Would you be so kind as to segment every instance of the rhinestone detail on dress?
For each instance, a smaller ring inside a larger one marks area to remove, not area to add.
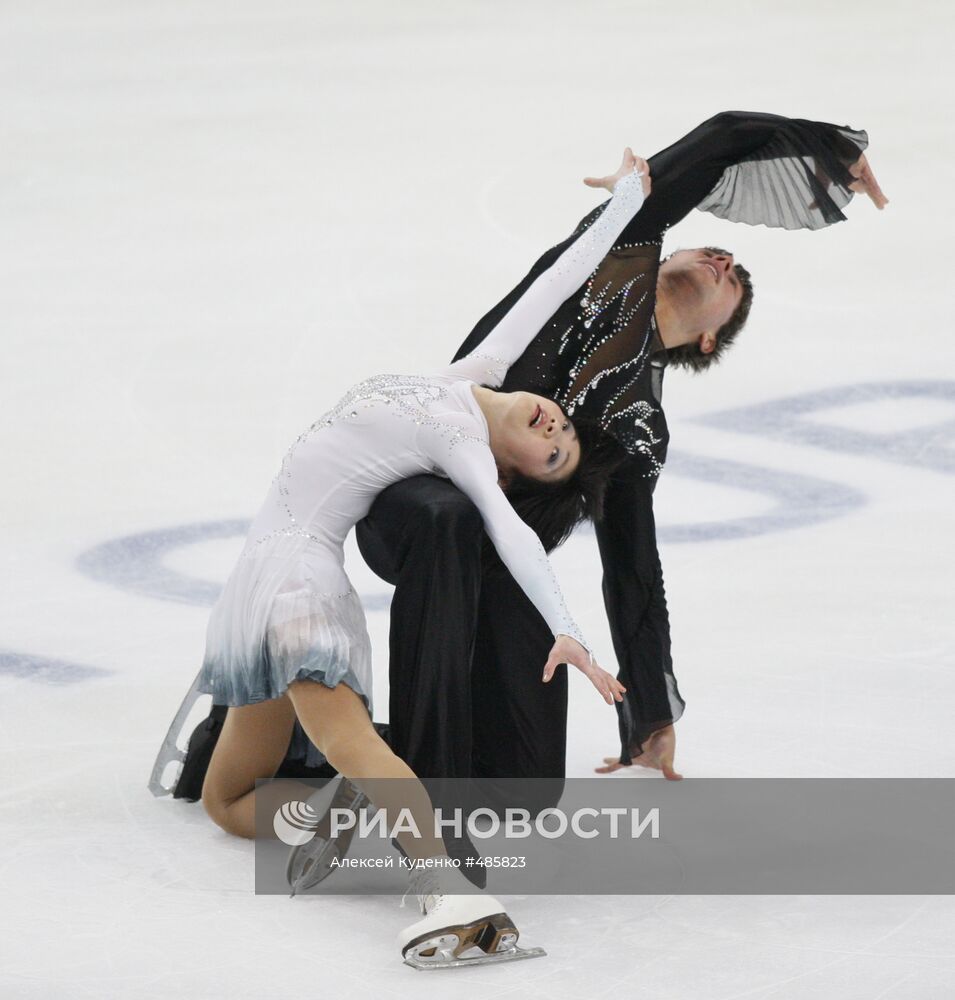
[[[316,433],[340,421],[354,420],[363,411],[379,405],[388,405],[396,418],[409,420],[419,426],[426,426],[448,439],[451,448],[465,439],[488,445],[487,439],[467,433],[464,429],[437,419],[428,410],[428,406],[446,397],[450,386],[442,384],[433,377],[412,375],[381,374],[362,381],[354,386],[332,407],[299,436],[286,453],[275,482],[291,524],[301,534],[312,537],[297,525],[296,519],[284,498],[289,495],[290,465],[295,449]],[[496,366],[505,363],[488,355],[487,360]]]

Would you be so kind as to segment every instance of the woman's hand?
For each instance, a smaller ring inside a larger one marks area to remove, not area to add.
[[[622,162],[616,173],[603,177],[590,177],[584,178],[584,184],[594,188],[604,188],[612,193],[618,180],[634,171],[642,174],[642,184],[644,197],[649,196],[651,189],[650,169],[647,161],[639,157],[635,156],[631,148],[627,147],[624,151]]]
[[[562,663],[572,664],[582,671],[590,680],[607,703],[612,705],[615,699],[621,702],[626,689],[613,676],[601,668],[591,657],[587,650],[577,641],[569,636],[558,635],[544,668],[543,679],[545,683],[550,681],[558,665]]]

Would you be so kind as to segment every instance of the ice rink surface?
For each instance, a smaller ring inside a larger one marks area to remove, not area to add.
[[[955,973],[955,908],[950,897],[531,897],[507,900],[527,942],[548,948],[546,960],[423,976],[401,965],[392,938],[413,916],[393,899],[254,897],[251,844],[228,838],[194,805],[151,798],[144,785],[160,739],[199,663],[209,602],[241,544],[237,525],[254,513],[288,444],[351,384],[377,371],[421,372],[445,362],[476,320],[599,199],[579,179],[613,169],[625,144],[648,156],[720,109],[765,110],[868,129],[870,160],[891,203],[883,214],[856,197],[846,223],[815,233],[747,229],[695,212],[668,236],[667,248],[726,245],[753,271],[757,303],[741,341],[718,371],[696,378],[672,372],[664,390],[673,453],[655,496],[678,676],[688,707],[678,727],[678,768],[689,777],[952,777],[955,370],[952,359],[952,8],[943,2],[758,4],[327,2],[35,2],[3,4],[0,193],[4,539],[0,647],[3,854],[0,995],[17,1000],[292,996],[704,1000],[929,1000],[950,996]],[[613,666],[593,536],[581,532],[555,558],[572,608]],[[568,774],[585,777],[617,745],[615,717],[581,677],[572,677]],[[377,717],[387,715],[387,589],[352,555],[348,568],[368,605],[377,672]],[[607,780],[662,780],[638,768]]]

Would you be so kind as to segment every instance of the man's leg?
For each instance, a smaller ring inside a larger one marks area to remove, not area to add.
[[[509,573],[496,560],[483,577],[472,674],[474,753],[474,773],[489,804],[522,806],[533,810],[555,805],[562,792],[565,768],[567,712],[567,667],[560,666],[549,683],[542,683],[543,668],[554,639],[543,618]],[[551,779],[545,782],[529,781],[520,788],[490,781],[496,778]]]
[[[419,777],[469,777],[471,768],[471,665],[481,583],[482,519],[474,503],[449,482],[434,476],[419,476],[393,484],[377,498],[369,514],[357,527],[359,547],[370,568],[396,587],[391,608],[390,659],[390,742],[395,753],[406,761]]]

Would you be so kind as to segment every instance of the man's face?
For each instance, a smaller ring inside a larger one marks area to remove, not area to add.
[[[677,251],[660,266],[660,275],[666,280],[675,300],[675,304],[680,310],[689,312],[694,325],[702,332],[707,331],[713,334],[730,319],[742,299],[743,291],[734,269],[734,259],[732,253],[705,248]]]

